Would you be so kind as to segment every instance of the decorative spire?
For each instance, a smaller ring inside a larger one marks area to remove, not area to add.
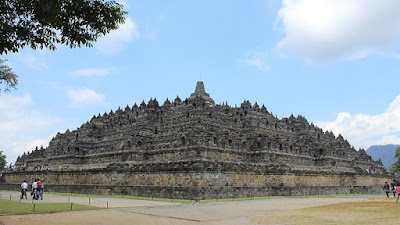
[[[207,104],[213,105],[215,104],[214,101],[205,90],[204,83],[202,81],[198,81],[196,85],[196,88],[194,93],[192,93],[188,100],[191,102],[192,101],[197,97],[201,97]]]
[[[176,103],[181,103],[181,100],[179,96],[177,94],[177,96],[174,101]]]
[[[202,81],[198,81],[196,85],[196,88],[194,94],[199,95],[204,95],[206,94],[204,84]]]
[[[267,112],[268,114],[268,112],[264,104],[263,104],[261,108],[261,112],[263,113]]]
[[[146,107],[146,104],[144,100],[143,100],[141,104],[140,105],[141,110],[142,109]]]

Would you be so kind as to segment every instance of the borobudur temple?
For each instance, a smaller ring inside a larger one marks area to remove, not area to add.
[[[279,119],[262,106],[245,101],[238,107],[232,107],[226,104],[217,105],[206,91],[203,82],[197,82],[195,92],[183,101],[178,96],[172,102],[167,99],[162,105],[155,99],[136,105],[96,116],[75,130],[57,134],[50,142],[47,148],[38,148],[19,157],[15,164],[18,169],[3,176],[5,186],[40,177],[46,180],[46,187],[51,190],[65,192],[92,193],[123,193],[132,195],[194,199],[279,195],[300,195],[350,193],[374,193],[379,191],[383,182],[391,180],[380,161],[375,161],[362,149],[356,150],[341,135],[335,136],[332,132],[324,131],[306,120],[302,115]]]

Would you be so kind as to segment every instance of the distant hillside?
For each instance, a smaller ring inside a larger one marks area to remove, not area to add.
[[[373,145],[366,150],[367,154],[368,154],[375,160],[381,159],[384,166],[387,170],[393,163],[397,162],[396,161],[395,157],[394,159],[396,148],[400,146],[400,145]]]

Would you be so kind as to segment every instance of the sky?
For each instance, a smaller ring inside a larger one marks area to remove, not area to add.
[[[324,130],[333,131],[335,135],[342,134],[356,149],[378,144],[400,144],[400,25],[400,0],[300,0],[240,1],[230,0],[208,1],[184,1],[126,0],[121,2],[127,11],[126,22],[118,29],[99,39],[92,48],[85,47],[72,49],[58,44],[56,51],[23,49],[16,53],[1,56],[19,77],[18,89],[7,93],[2,92],[0,98],[0,148],[7,157],[7,162],[15,162],[17,156],[42,145],[46,147],[56,133],[75,129],[98,114],[155,98],[162,104],[166,98],[173,99],[178,95],[183,99],[190,96],[199,80],[204,81],[206,90],[216,103],[228,102],[231,106],[239,105],[245,100],[263,105],[278,118],[301,115]]]

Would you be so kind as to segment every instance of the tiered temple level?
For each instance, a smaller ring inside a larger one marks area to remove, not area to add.
[[[26,163],[28,171],[39,165],[44,165],[47,170],[66,170],[77,171],[118,167],[129,168],[134,171],[161,172],[175,171],[186,172],[192,171],[273,173],[278,172],[302,172],[337,174],[362,174],[371,173],[382,174],[386,173],[380,161],[374,161],[362,149],[357,151],[340,135],[336,136],[331,132],[324,131],[310,123],[301,116],[278,119],[268,112],[265,106],[253,105],[248,101],[244,101],[240,107],[231,107],[226,104],[216,105],[206,92],[202,82],[198,82],[194,93],[187,99],[182,101],[178,96],[172,103],[167,99],[161,106],[156,99],[151,99],[148,103],[142,102],[139,106],[127,107],[107,114],[95,116],[76,130],[59,133],[50,142],[48,148],[37,149],[18,158],[16,164],[18,168]]]

